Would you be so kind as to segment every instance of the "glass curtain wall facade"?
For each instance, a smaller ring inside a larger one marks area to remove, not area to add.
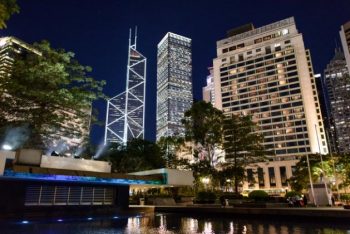
[[[275,160],[289,160],[306,154],[319,153],[326,154],[328,150],[311,61],[310,51],[305,50],[302,35],[298,32],[293,18],[288,18],[268,25],[231,36],[217,42],[217,57],[214,62],[215,106],[223,111],[225,115],[251,115],[253,120],[258,123],[259,127],[258,133],[264,135],[264,148],[272,150],[276,156]]]
[[[336,153],[350,153],[350,79],[345,58],[343,53],[340,49],[336,49],[335,55],[328,65],[324,72],[324,84],[327,92],[328,100],[328,109],[327,113],[331,116],[328,118],[330,122],[329,137],[332,148]]]
[[[162,137],[181,135],[185,133],[181,121],[184,117],[184,113],[191,107],[193,101],[192,88],[192,69],[191,46],[191,39],[169,32],[163,38],[158,45],[157,62],[157,129],[156,136],[158,141]]]
[[[146,67],[147,59],[137,50],[136,46],[137,36],[135,31],[135,38],[133,44],[131,41],[131,32],[130,30],[128,57],[127,72],[126,91],[108,100],[107,104],[107,108],[105,132],[105,144],[111,142],[117,142],[123,144],[127,143],[127,141],[133,138],[144,138],[145,101],[146,96]]]

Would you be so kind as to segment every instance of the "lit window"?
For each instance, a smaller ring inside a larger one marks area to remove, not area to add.
[[[282,31],[282,35],[285,35],[289,33],[289,30],[287,29],[283,29]]]

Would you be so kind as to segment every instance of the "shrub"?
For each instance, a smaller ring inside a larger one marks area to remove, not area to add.
[[[341,194],[340,197],[341,200],[344,201],[349,201],[350,199],[350,194]]]
[[[269,196],[265,191],[261,190],[253,190],[255,191],[250,192],[248,196],[250,199],[254,199],[256,201],[264,201],[268,200]]]
[[[298,196],[301,197],[301,193],[294,191],[290,191],[286,193],[284,197],[287,198],[294,197]]]
[[[216,199],[216,194],[214,192],[210,191],[201,191],[197,193],[196,199],[197,203],[214,203]]]

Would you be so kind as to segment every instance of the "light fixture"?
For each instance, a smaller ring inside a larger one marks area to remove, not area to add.
[[[2,147],[2,149],[7,150],[12,150],[12,146],[8,144],[4,144]]]

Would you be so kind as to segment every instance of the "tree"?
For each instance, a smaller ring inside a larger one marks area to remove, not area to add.
[[[312,155],[309,155],[309,159],[312,182],[316,182],[322,178],[323,181],[329,182],[331,177],[335,177],[335,173],[337,173],[338,169],[336,167],[336,171],[333,170],[333,162],[329,155],[323,155],[323,162],[321,162],[320,154],[316,154]],[[292,189],[297,192],[302,192],[302,190],[307,189],[310,182],[308,169],[307,158],[306,156],[300,158],[300,161],[296,164],[295,169],[292,176],[289,180]],[[337,163],[336,162],[338,168],[342,164]],[[336,159],[337,161],[340,159]]]
[[[75,134],[77,133],[76,125],[69,125],[71,122],[75,123],[79,120],[84,121],[79,123],[83,126],[89,125],[92,101],[99,98],[105,98],[102,92],[105,81],[97,81],[90,77],[91,68],[80,64],[74,57],[74,53],[66,51],[62,49],[54,50],[46,40],[42,42],[33,44],[33,47],[37,52],[14,53],[14,62],[9,72],[10,75],[4,75],[0,81],[0,92],[2,95],[0,101],[0,116],[8,116],[0,119],[0,128],[11,126],[20,126],[27,125],[30,130],[31,134],[29,145],[33,147],[42,147],[41,137],[51,134],[55,134],[59,130],[64,129],[64,135]],[[65,124],[65,128],[61,127]]]
[[[178,154],[181,150],[182,147],[185,147],[185,143],[183,138],[182,137],[174,136],[169,136],[167,137],[161,137],[157,143],[157,144],[160,149],[161,154],[166,163],[166,167],[169,168],[175,169],[179,166],[183,166],[182,165],[183,160],[177,157]]]
[[[225,151],[225,155],[226,161],[230,163],[232,168],[230,169],[237,173],[233,173],[235,192],[238,193],[238,189],[239,183],[243,181],[242,173],[241,173],[248,164],[251,163],[265,160],[264,156],[269,153],[264,148],[262,144],[263,140],[263,136],[256,133],[257,127],[256,123],[252,122],[251,116],[244,116],[232,115],[225,118],[223,126],[224,132],[224,138],[223,147]]]
[[[128,141],[126,145],[122,145],[115,143],[108,146],[108,147],[102,155],[101,159],[109,161],[112,163],[112,168],[113,172],[124,173],[147,170],[163,168],[165,166],[165,162],[161,155],[159,147],[155,143],[141,139],[135,138]]]
[[[0,29],[6,28],[7,27],[6,22],[10,17],[12,15],[15,13],[19,13],[19,7],[16,2],[16,0],[1,0],[0,3]]]
[[[191,108],[185,112],[185,117],[182,121],[185,127],[185,139],[195,144],[195,150],[198,151],[198,155],[201,155],[208,160],[211,166],[214,166],[216,158],[215,157],[215,149],[221,146],[222,140],[222,127],[224,117],[223,113],[219,110],[213,107],[211,103],[209,103],[202,101],[200,101],[193,104]]]

